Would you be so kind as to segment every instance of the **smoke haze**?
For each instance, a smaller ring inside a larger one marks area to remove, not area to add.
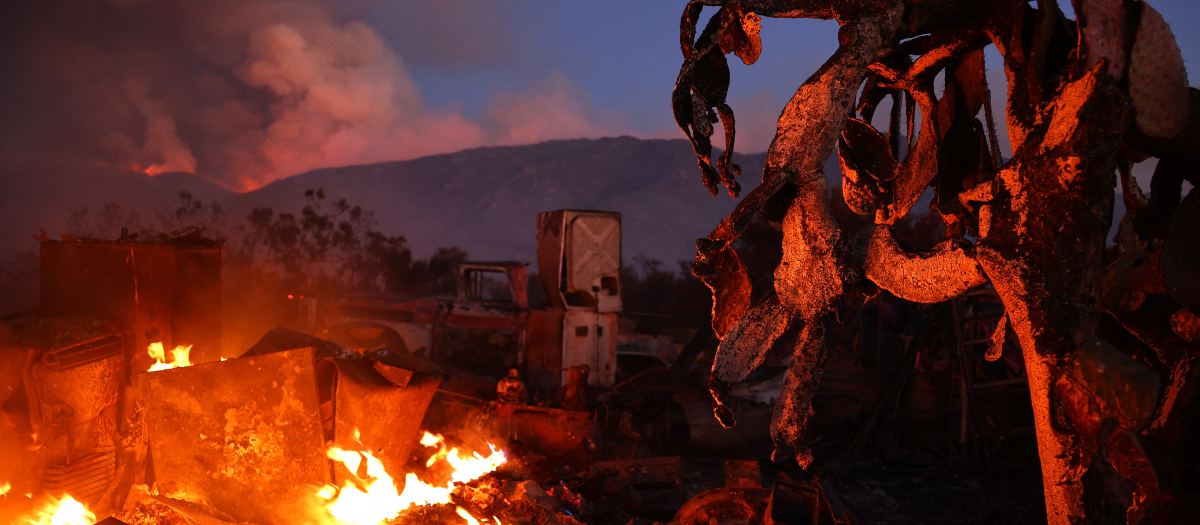
[[[0,8],[0,62],[7,77],[0,86],[0,166],[9,171],[40,168],[109,166],[155,174],[176,171],[197,173],[225,187],[243,192],[315,168],[407,159],[486,145],[524,144],[557,138],[596,137],[631,132],[621,117],[595,108],[588,93],[557,72],[530,81],[524,91],[493,94],[474,118],[455,107],[429,107],[405,63],[459,65],[504,64],[512,48],[497,25],[504,22],[501,8],[474,0],[401,4],[386,28],[414,57],[401,57],[370,24],[344,18],[378,11],[377,3],[364,2],[205,0],[12,1]]]

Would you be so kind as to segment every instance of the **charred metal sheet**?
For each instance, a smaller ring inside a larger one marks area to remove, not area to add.
[[[92,318],[29,318],[22,321],[5,323],[0,349],[0,419],[7,423],[0,426],[0,479],[11,482],[14,493],[69,492],[77,499],[94,507],[100,503],[113,481],[116,445],[120,442],[117,423],[118,403],[126,381],[124,354],[125,333],[113,332],[111,324]]]
[[[412,371],[387,365],[377,361],[372,365],[376,371],[396,387],[404,387],[409,384],[413,376]]]
[[[47,467],[44,480],[44,489],[50,494],[69,494],[77,500],[94,504],[106,492],[115,472],[117,455],[115,446],[109,446],[83,456],[71,458],[70,462]]]
[[[197,496],[242,521],[261,523],[288,523],[311,502],[319,486],[331,481],[325,453],[327,441],[347,450],[367,450],[381,460],[388,472],[402,472],[440,378],[421,376],[354,354],[352,359],[329,358],[330,348],[307,347],[246,356],[237,359],[143,374],[148,429],[157,484],[179,494]],[[272,345],[255,345],[261,351]]]
[[[555,210],[538,214],[537,221],[538,264],[539,276],[555,308],[578,307],[594,308],[600,312],[615,312],[621,310],[619,279],[621,255],[621,217],[620,213],[580,210]]]
[[[80,501],[95,506],[108,491],[113,480],[116,464],[116,447],[120,441],[117,422],[117,404],[126,381],[123,336],[111,333],[85,339],[78,343],[62,344],[52,348],[29,350],[24,378],[24,388],[29,410],[29,431],[36,441],[35,447],[45,468],[41,481],[44,489],[54,494],[69,493]]]
[[[124,348],[122,336],[115,334],[105,334],[82,342],[68,346],[49,350],[42,354],[41,359],[46,368],[53,371],[60,371],[104,360],[121,355]]]
[[[437,377],[413,378],[411,372],[364,359],[352,361],[333,360],[337,374],[334,398],[334,443],[339,447],[350,450],[361,450],[364,446],[383,463],[388,472],[402,472],[412,448],[419,438],[421,422],[441,380]],[[394,384],[376,369],[381,367],[407,373],[410,379],[404,387]]]
[[[552,457],[561,455],[577,447],[592,430],[594,415],[590,412],[574,411],[528,406],[521,406],[506,404],[496,404],[491,410],[491,427],[493,432],[510,440],[521,441],[526,449],[536,453]]]
[[[528,332],[526,368],[526,382],[533,389],[540,391],[543,395],[562,385],[563,352],[562,347],[564,335],[562,329],[565,309],[531,309],[528,318]]]
[[[334,358],[353,359],[361,357],[357,352],[336,343],[311,335],[284,328],[274,328],[268,332],[254,345],[239,357],[249,357],[269,354],[287,350],[306,348],[315,349],[321,356]]]
[[[192,494],[242,521],[261,523],[289,523],[288,515],[303,501],[314,496],[315,488],[327,482],[328,470],[319,416],[317,383],[314,379],[316,349],[307,348],[142,374],[147,411],[147,422],[155,479],[160,487],[173,487],[175,492]]]

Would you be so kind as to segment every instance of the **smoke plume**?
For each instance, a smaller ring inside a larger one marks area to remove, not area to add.
[[[0,168],[9,169],[104,165],[156,174],[175,171],[195,172],[228,188],[248,191],[278,179],[320,167],[406,159],[485,145],[530,143],[555,138],[594,137],[622,133],[627,129],[617,117],[595,110],[587,93],[557,72],[530,85],[526,92],[495,94],[475,120],[454,108],[428,107],[401,57],[371,25],[336,15],[332,1],[221,0],[189,1],[179,0],[14,1],[0,6],[0,66],[6,77],[0,88]],[[439,42],[437,26],[493,27],[494,9],[468,9],[433,20],[427,15],[444,11],[421,3],[412,5],[412,33],[427,39],[409,62],[426,64],[440,60],[471,64],[473,47],[481,60],[502,62],[505,44],[495,31],[481,31],[478,42],[465,32],[445,31]],[[404,28],[388,27],[389,32],[404,33]]]

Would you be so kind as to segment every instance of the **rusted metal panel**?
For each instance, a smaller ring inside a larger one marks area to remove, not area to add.
[[[262,523],[284,523],[328,478],[329,468],[325,457],[315,368],[316,350],[305,348],[142,374],[147,411],[147,423],[155,479],[158,484],[201,497],[215,507],[244,521]]]
[[[555,308],[566,308],[566,302],[560,290],[560,276],[562,275],[563,239],[565,228],[564,216],[567,210],[555,210],[537,214],[537,261],[539,278],[552,303]]]
[[[192,361],[200,363],[219,360],[221,343],[220,335],[222,330],[220,311],[222,296],[221,253],[219,249],[204,250],[176,250],[176,283],[172,314],[172,345],[193,344]]]
[[[563,364],[562,359],[562,341],[563,333],[561,329],[565,310],[564,309],[530,309],[528,321],[528,336],[526,366],[526,378],[529,386],[542,392],[542,395],[547,395],[549,391],[560,387]]]
[[[511,266],[506,268],[507,273],[513,289],[514,297],[514,302],[519,305],[523,310],[529,308],[528,291],[528,276],[526,267],[523,264],[518,266]]]
[[[562,358],[563,368],[586,364],[592,369],[587,382],[593,386],[611,386],[615,383],[618,322],[616,313],[598,313],[594,311],[580,308],[571,308],[565,312],[562,328]],[[559,381],[564,385],[568,382],[568,375],[564,370]]]
[[[441,380],[436,377],[413,377],[409,371],[406,386],[399,386],[388,380],[377,368],[388,366],[366,360],[334,360],[337,376],[334,398],[335,415],[334,428],[334,443],[339,447],[350,450],[362,450],[364,446],[383,463],[388,472],[401,473],[409,458],[409,454],[419,438],[421,422]],[[391,368],[397,372],[408,372],[402,369]],[[403,374],[388,374],[398,378]]]
[[[597,308],[604,313],[620,311],[619,275],[621,256],[621,218],[620,213],[584,210],[556,210],[538,214],[537,220],[538,264],[539,276],[554,306],[558,308],[573,307]]]
[[[621,258],[621,218],[618,212],[571,212],[566,223],[567,235],[564,250],[564,265],[566,269],[565,292],[590,296],[599,312],[617,312],[622,309],[618,286]]]

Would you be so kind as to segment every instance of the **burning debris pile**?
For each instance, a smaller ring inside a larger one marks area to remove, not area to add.
[[[467,262],[459,265],[457,296],[409,300],[359,296],[337,299],[320,314],[305,300],[296,326],[273,328],[247,349],[223,357],[220,330],[197,330],[220,325],[220,246],[191,230],[148,240],[39,239],[42,244],[42,311],[5,318],[0,335],[0,397],[5,423],[0,429],[0,453],[12,460],[0,464],[0,517],[15,523],[61,524],[200,525],[305,523],[388,524],[418,523],[551,524],[646,522],[708,523],[710,519],[761,520],[805,508],[846,521],[851,514],[821,479],[778,475],[772,485],[756,461],[728,462],[725,475],[698,482],[680,451],[738,447],[761,432],[716,432],[700,375],[689,372],[715,347],[711,331],[683,332],[677,349],[666,336],[641,334],[618,345],[620,219],[618,214],[564,210],[540,216],[541,265],[564,279],[540,279],[551,297],[548,306],[529,306],[524,264]],[[769,414],[770,388],[747,396],[766,396],[754,411]]]
[[[330,342],[301,334],[270,335],[239,358],[191,364],[187,345],[175,348],[171,362],[165,362],[162,342],[151,343],[143,354],[157,360],[145,370],[129,370],[125,341],[103,322],[32,320],[16,340],[31,347],[21,354],[6,352],[6,366],[22,377],[4,405],[10,422],[27,412],[33,426],[20,434],[28,440],[6,452],[5,476],[19,484],[4,483],[5,511],[45,525],[92,525],[99,513],[130,524],[337,523],[368,525],[383,523],[502,523],[500,516],[545,515],[538,523],[574,523],[568,514],[556,517],[554,510],[529,498],[551,498],[517,472],[496,472],[509,462],[506,452],[487,442],[482,453],[449,446],[443,437],[418,430],[440,379],[389,365],[395,356],[384,350],[365,356]],[[408,470],[413,445],[425,449],[422,477]],[[43,337],[50,350],[42,350],[30,342]],[[14,488],[27,496],[18,500],[8,496]],[[129,413],[115,409],[119,401],[133,408]],[[297,340],[313,345],[293,349]],[[12,404],[15,399],[29,402],[25,407]],[[37,498],[34,493],[59,494]]]
[[[443,308],[430,301],[384,305],[353,299],[319,322],[300,323],[347,344],[279,327],[236,356],[221,356],[220,246],[192,229],[144,241],[125,235],[114,241],[42,237],[42,311],[5,318],[0,336],[0,401],[3,408],[0,517],[20,523],[93,525],[99,517],[110,523],[194,525],[304,523],[509,523],[574,524],[590,505],[578,491],[639,466],[637,462],[592,471],[591,451],[597,442],[596,388],[613,384],[615,369],[619,215],[595,212],[553,212],[542,221],[552,254],[544,264],[565,265],[576,282],[565,285],[553,307],[531,312],[526,302],[524,265],[513,263],[465,263],[459,268],[460,294]],[[506,346],[525,341],[525,324],[531,315],[561,337],[528,345],[541,367],[524,366],[525,349]],[[396,311],[446,337],[429,337],[401,328],[409,340],[380,338]],[[469,373],[449,365],[466,353],[501,352]],[[469,400],[468,406],[439,402],[434,414],[426,415],[444,378],[454,390],[440,390],[448,400]],[[452,431],[450,440],[422,429],[427,422],[440,422]],[[483,376],[498,365],[520,365],[505,377]],[[498,401],[480,400],[478,385],[498,395]],[[676,459],[667,483],[679,488]],[[582,265],[567,264],[577,253],[589,254]],[[493,330],[493,337],[478,337],[478,329]],[[620,491],[630,481],[607,484]]]

